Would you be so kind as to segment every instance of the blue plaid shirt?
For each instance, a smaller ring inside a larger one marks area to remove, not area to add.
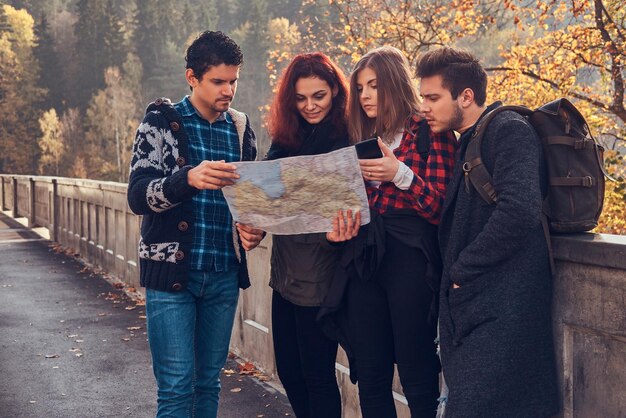
[[[193,198],[193,204],[195,216],[194,229],[194,241],[190,251],[190,270],[214,271],[218,272],[227,270],[237,262],[233,245],[232,218],[226,201],[221,190],[203,190]],[[189,141],[189,164],[195,166],[204,160],[224,160],[228,162],[240,161],[240,151],[238,135],[235,125],[227,113],[222,113],[216,121],[212,123],[201,117],[187,97],[173,105],[181,115]]]

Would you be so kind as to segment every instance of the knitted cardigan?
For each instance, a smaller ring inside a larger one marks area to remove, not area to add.
[[[195,220],[192,199],[200,190],[188,185],[187,175],[192,166],[188,165],[188,140],[181,117],[168,99],[158,99],[148,106],[143,122],[139,125],[133,147],[127,196],[129,206],[135,214],[142,215],[141,236],[139,243],[140,281],[141,286],[162,291],[180,291],[187,286],[189,265],[187,255],[193,242],[193,224]],[[247,115],[230,108],[229,113],[237,129],[239,140],[241,161],[250,161],[256,159],[256,140]],[[233,222],[233,245],[239,265],[239,286],[244,289],[250,286],[244,250]]]

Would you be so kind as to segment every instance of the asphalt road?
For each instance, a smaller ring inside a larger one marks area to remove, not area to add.
[[[20,418],[59,417],[154,417],[156,405],[156,390],[145,333],[144,305],[138,304],[108,282],[104,277],[89,270],[75,257],[66,253],[0,212],[0,417]],[[225,418],[254,417],[274,418],[294,415],[285,396],[274,389],[275,383],[271,385],[254,377],[238,373],[237,363],[231,359],[225,368],[219,416]]]

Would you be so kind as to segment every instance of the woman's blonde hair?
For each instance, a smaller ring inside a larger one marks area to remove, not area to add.
[[[396,48],[389,46],[384,46],[372,50],[365,54],[355,65],[350,77],[350,90],[348,110],[349,131],[351,142],[355,143],[372,136],[376,134],[387,142],[394,136],[396,132],[403,129],[406,118],[412,113],[418,111],[419,107],[418,95],[411,77],[408,61],[402,52]],[[369,118],[362,109],[357,88],[357,78],[360,71],[366,68],[370,68],[376,73],[377,85],[377,117],[373,119]]]

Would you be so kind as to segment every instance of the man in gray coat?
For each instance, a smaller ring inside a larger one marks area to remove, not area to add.
[[[451,48],[444,48],[424,53],[417,64],[424,114],[434,133],[453,129],[460,134],[457,162],[447,193],[439,229],[440,244],[444,264],[440,298],[440,342],[442,366],[449,392],[445,418],[546,418],[558,413],[559,405],[551,322],[552,283],[547,245],[541,225],[542,190],[545,180],[541,144],[534,131],[523,117],[512,111],[502,112],[490,122],[483,140],[481,154],[487,169],[491,174],[498,199],[496,204],[487,204],[463,175],[462,166],[466,149],[479,119],[502,103],[486,104],[487,75],[477,59],[469,53]]]

